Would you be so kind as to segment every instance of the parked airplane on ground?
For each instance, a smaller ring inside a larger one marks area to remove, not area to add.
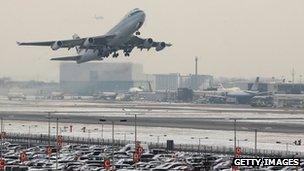
[[[239,89],[234,88],[236,89],[227,89],[226,94],[226,96],[230,97],[234,97],[245,96],[252,98],[251,97],[259,95],[269,95],[270,92],[260,92],[258,89],[259,81],[259,77],[257,77],[254,83],[250,89],[251,90],[242,90],[238,88]]]
[[[226,88],[221,84],[219,84],[216,91],[203,91],[203,93],[210,94],[208,95],[224,96],[245,96],[262,95],[266,93],[267,92],[259,92],[258,87],[259,81],[259,77],[257,77],[254,83],[250,89],[251,90],[243,90],[238,87]]]
[[[263,92],[259,91],[258,86],[259,88],[259,77],[257,77],[254,83],[249,90],[243,90],[238,87],[226,88],[224,88],[222,84],[218,84],[217,90],[196,92],[195,93],[199,95],[204,96],[204,98],[198,100],[200,104],[202,102],[203,102],[207,99],[210,101],[211,98],[212,103],[248,103],[253,97],[258,96],[267,96],[273,94],[272,92],[266,92],[268,91]]]
[[[139,29],[141,28],[145,20],[145,13],[141,10],[136,8],[128,13],[120,22],[107,33],[105,35],[93,37],[81,38],[77,34],[73,35],[73,39],[67,40],[63,40],[40,42],[17,42],[18,45],[27,46],[50,46],[52,50],[57,50],[60,48],[66,48],[69,50],[72,48],[76,48],[78,55],[74,56],[63,57],[51,58],[51,60],[67,61],[75,61],[78,63],[82,63],[94,60],[102,60],[112,54],[113,58],[119,57],[118,51],[123,49],[123,52],[126,57],[130,55],[131,51],[136,47],[140,49],[146,49],[148,50],[153,47],[158,51],[160,51],[167,47],[171,46],[171,44],[163,42],[156,42],[151,38],[141,38],[136,35],[140,35]]]

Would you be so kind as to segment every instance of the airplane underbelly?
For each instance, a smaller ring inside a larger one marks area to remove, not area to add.
[[[110,43],[111,46],[118,46],[124,43],[129,40],[129,39],[133,34],[136,30],[137,28],[137,24],[132,22],[128,23],[130,24],[124,25],[126,26],[119,28],[121,29],[117,31],[116,34],[117,35]]]
[[[90,49],[91,50],[87,50],[89,51],[83,53],[80,60],[77,61],[77,63],[81,63],[97,59],[98,57],[98,51],[95,51],[94,53],[94,51]]]
[[[121,37],[123,36],[118,36],[112,40],[110,44],[110,45],[116,47],[114,46],[119,46],[124,43],[129,39],[129,36]]]

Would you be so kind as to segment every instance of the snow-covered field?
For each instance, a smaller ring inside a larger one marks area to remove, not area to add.
[[[233,147],[234,143],[232,140],[234,135],[232,131],[209,130],[187,129],[157,127],[138,127],[138,137],[139,141],[156,142],[159,136],[159,143],[165,143],[166,140],[171,139],[177,144],[198,144],[198,138],[201,138],[201,145],[207,145],[224,146]],[[258,149],[279,150],[286,150],[286,143],[288,143],[288,150],[293,151],[304,152],[303,146],[296,146],[291,144],[294,140],[303,138],[303,135],[297,134],[269,133],[258,132]],[[59,129],[62,135],[83,137],[100,138],[102,137],[102,125],[92,124],[59,123]],[[15,121],[7,120],[4,123],[4,128],[6,132],[40,134],[47,134],[48,128],[48,122]],[[126,140],[134,140],[134,126],[127,126],[115,125],[115,139]],[[238,146],[243,147],[254,148],[254,132],[250,132],[238,131],[237,134]],[[111,125],[104,125],[103,130],[103,137],[106,139],[112,139],[112,129]],[[53,121],[51,124],[51,134],[56,135],[56,125]],[[70,132],[70,125],[72,125],[72,132]],[[281,144],[276,144],[277,140],[281,142]],[[81,130],[86,126],[86,131]]]
[[[303,120],[285,119],[281,119],[275,120],[275,118],[304,118],[304,113],[300,110],[269,109],[241,108],[202,106],[198,105],[193,107],[173,104],[149,104],[141,103],[137,105],[136,103],[120,103],[116,104],[106,103],[94,103],[86,101],[71,101],[67,100],[61,101],[37,101],[33,100],[23,101],[9,101],[2,98],[0,101],[0,112],[14,112],[18,111],[22,112],[26,111],[30,112],[55,111],[67,112],[70,115],[83,115],[84,112],[87,117],[98,114],[104,116],[125,116],[125,112],[122,110],[125,106],[132,107],[131,111],[142,112],[146,114],[139,117],[158,117],[187,118],[213,118],[217,119],[232,118],[274,118],[271,120],[250,120],[250,122],[265,122],[292,123],[303,124]],[[201,145],[213,145],[233,147],[233,131],[217,130],[207,130],[182,128],[150,127],[138,127],[138,139],[142,141],[157,142],[158,138],[161,144],[170,139],[174,140],[176,144],[198,144],[198,138],[201,138]],[[281,150],[304,152],[303,146],[296,146],[292,143],[296,140],[304,138],[302,134],[280,133],[274,133],[258,132],[258,149]],[[91,124],[59,123],[63,135],[90,137],[101,137],[102,133],[101,128],[101,124]],[[48,124],[43,122],[19,121],[5,120],[5,132],[27,133],[30,132],[36,134],[47,134]],[[245,129],[237,132],[237,138],[239,146],[244,147],[254,148],[254,132]],[[134,126],[123,126],[115,125],[115,139],[130,140],[134,139]],[[103,134],[104,138],[111,138],[111,125],[104,125],[104,129]],[[52,134],[56,134],[55,127],[55,123],[52,123]],[[73,131],[69,132],[69,125],[73,126]],[[86,126],[86,133],[80,129]],[[33,126],[29,127],[29,125],[37,125],[37,127]],[[146,106],[147,109],[142,109]],[[277,142],[281,142],[279,145]],[[140,108],[135,107],[140,106]]]

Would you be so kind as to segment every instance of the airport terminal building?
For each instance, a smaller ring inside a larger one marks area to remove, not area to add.
[[[127,63],[109,63],[99,62],[97,63],[85,63],[80,65],[75,63],[61,63],[60,68],[60,87],[63,92],[75,95],[91,95],[95,93],[102,92],[124,92],[129,90],[130,88],[135,87],[142,86],[147,84],[147,80],[146,76],[143,72],[143,68],[141,64]]]

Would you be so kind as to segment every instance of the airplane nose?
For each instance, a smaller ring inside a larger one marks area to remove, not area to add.
[[[143,23],[145,20],[145,18],[146,16],[144,12],[143,11],[141,17]]]

